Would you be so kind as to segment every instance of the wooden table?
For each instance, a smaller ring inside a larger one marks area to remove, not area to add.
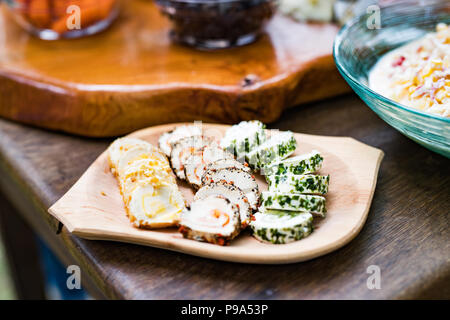
[[[0,185],[3,199],[1,207],[3,226],[2,230],[12,262],[17,268],[15,280],[21,297],[39,297],[42,291],[38,284],[31,285],[28,280],[31,271],[35,279],[36,272],[33,268],[32,240],[28,226],[48,243],[65,264],[78,264],[82,270],[82,284],[95,297],[135,299],[311,299],[450,298],[450,252],[449,248],[450,178],[449,160],[425,149],[406,138],[383,122],[354,95],[342,97],[289,110],[271,127],[313,134],[350,136],[383,150],[386,154],[382,164],[377,187],[368,220],[361,233],[350,244],[335,252],[308,262],[281,266],[246,265],[214,261],[148,247],[117,243],[84,240],[71,235],[64,229],[57,235],[58,224],[47,212],[47,208],[63,195],[97,156],[105,149],[109,141],[80,138],[32,128],[0,120]],[[366,283],[370,275],[366,271],[371,264],[381,268],[381,289],[369,290]],[[21,262],[25,255],[27,260],[25,266]]]

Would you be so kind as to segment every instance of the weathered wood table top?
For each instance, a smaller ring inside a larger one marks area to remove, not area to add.
[[[377,187],[367,222],[360,234],[348,245],[335,252],[308,262],[281,266],[248,265],[215,261],[149,247],[118,243],[84,240],[71,235],[64,229],[57,235],[58,223],[47,213],[47,209],[72,186],[90,164],[107,146],[109,140],[85,139],[28,127],[0,119],[0,184],[1,190],[40,236],[45,239],[63,261],[74,261],[82,268],[82,283],[90,286],[88,290],[98,290],[98,294],[109,298],[170,299],[315,299],[450,298],[450,252],[449,248],[450,178],[450,161],[414,143],[384,123],[354,95],[350,95],[286,111],[281,120],[270,127],[312,134],[350,136],[384,151],[385,157],[381,166]],[[367,286],[367,268],[372,265],[379,266],[381,271],[381,289],[369,290]]]

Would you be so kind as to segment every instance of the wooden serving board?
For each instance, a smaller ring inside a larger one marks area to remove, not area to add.
[[[44,41],[31,36],[16,25],[5,9],[0,6],[0,116],[25,123],[87,136],[100,137],[122,135],[144,127],[165,123],[199,120],[211,122],[235,123],[241,120],[258,119],[264,122],[276,121],[285,107],[333,96],[350,90],[336,70],[332,56],[332,46],[338,27],[331,24],[300,24],[277,14],[267,27],[267,33],[255,43],[248,46],[212,52],[201,51],[171,43],[168,34],[170,27],[169,22],[150,0],[128,0],[122,7],[121,15],[111,28],[101,34],[76,40]],[[244,85],[246,77],[255,80],[248,85]]]
[[[314,149],[320,151],[324,158],[324,165],[319,173],[331,175],[327,204],[328,213],[325,219],[316,219],[314,232],[306,238],[293,243],[280,245],[262,243],[253,238],[247,230],[225,247],[186,239],[174,228],[159,230],[144,230],[133,227],[128,220],[116,180],[110,171],[105,151],[88,169],[76,184],[48,210],[72,233],[85,239],[119,241],[156,247],[208,258],[245,263],[280,264],[303,261],[320,256],[342,247],[354,238],[360,231],[367,217],[375,188],[379,166],[383,157],[382,151],[346,137],[330,137],[301,134],[295,133],[298,144],[296,154],[309,152]],[[173,129],[176,124],[153,127],[136,132],[130,135],[156,144],[161,133]],[[229,126],[208,124],[204,126],[206,134],[220,138]],[[186,184],[179,181],[179,186],[188,203],[193,199],[194,191]],[[268,189],[263,177],[258,176],[258,182],[262,190]]]

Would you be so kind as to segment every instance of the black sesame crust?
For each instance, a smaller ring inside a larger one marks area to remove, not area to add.
[[[192,136],[183,138],[176,142],[173,146],[172,151],[170,157],[170,163],[172,168],[176,174],[179,179],[185,180],[184,170],[184,166],[181,162],[181,168],[177,168],[174,163],[175,159],[179,159],[179,155],[180,151],[187,147],[194,147],[194,153],[208,145],[210,145],[215,141],[211,137],[203,136],[195,135],[197,136]]]
[[[227,197],[226,195],[217,192],[215,189],[220,188],[226,188],[230,192],[236,194],[236,197],[241,204],[246,204],[248,208],[245,211],[245,208],[241,209],[240,205],[228,198],[232,202],[237,205],[240,212],[241,221],[241,225],[242,229],[246,228],[250,222],[252,218],[252,210],[247,198],[241,189],[235,186],[224,181],[214,182],[200,188],[197,192],[194,197],[194,201],[200,199],[204,198],[210,195],[221,195]],[[246,217],[246,219],[242,219],[242,215]]]
[[[206,167],[211,163],[222,160],[230,160],[235,161],[232,154],[228,152],[224,151],[223,151],[221,147],[217,145],[215,148],[218,148],[216,149],[221,151],[219,152],[223,152],[222,156],[224,157],[213,162],[205,163],[203,167],[204,173],[206,172]],[[198,189],[203,185],[201,181],[202,176],[200,179],[199,184],[193,182],[189,175],[188,174],[188,170],[189,164],[185,162],[184,169],[184,173],[187,181],[194,189]],[[199,148],[198,154],[194,154],[193,156],[197,155],[198,156],[202,155],[202,159],[204,162],[205,158],[203,156],[203,152],[208,148],[214,148],[213,146],[205,146],[200,149]],[[197,166],[199,163],[195,165]]]
[[[240,226],[241,226],[239,210],[237,206],[234,204],[227,198],[221,195],[216,195],[216,197],[224,200],[231,205],[236,219],[235,224],[237,221],[237,226],[232,234],[225,236],[221,234],[216,234],[195,230],[182,224],[180,224],[179,232],[183,235],[184,238],[191,239],[198,241],[206,242],[219,245],[228,245],[230,241],[236,237],[240,233],[241,229]]]
[[[239,168],[229,168],[227,169],[210,169],[206,171],[202,177],[202,185],[207,185],[215,182],[213,178],[216,173],[223,173],[227,172],[233,173],[237,173],[242,176],[242,179],[250,179],[253,183],[255,187],[250,190],[244,190],[234,181],[226,179],[222,179],[216,182],[224,182],[233,185],[237,187],[245,194],[250,192],[255,194],[255,199],[258,201],[260,196],[259,187],[254,176],[250,173]],[[256,210],[259,206],[259,202],[251,204],[252,209]]]
[[[240,229],[237,229],[232,235],[225,237],[221,235],[213,234],[206,233],[197,231],[185,226],[180,226],[179,231],[183,236],[184,238],[204,242],[206,242],[218,245],[226,246],[240,233]]]
[[[209,170],[215,169],[216,170],[232,168],[238,168],[248,172],[251,172],[251,169],[247,163],[243,163],[233,158],[234,159],[221,159],[213,162],[207,165],[206,170],[205,172]],[[228,161],[233,162],[233,165],[227,166],[220,168],[214,168],[214,165],[224,161]]]

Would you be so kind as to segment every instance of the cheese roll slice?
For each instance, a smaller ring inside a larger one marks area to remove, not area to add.
[[[229,159],[234,161],[234,156],[217,145],[213,145],[211,146],[207,146],[202,149],[195,154],[190,156],[185,162],[185,175],[187,180],[194,188],[198,189],[202,184],[201,179],[205,171],[207,165],[215,161],[220,160],[225,160]]]
[[[299,212],[275,210],[263,210],[254,214],[254,219],[250,224],[254,237],[263,242],[275,244],[285,244],[297,241],[309,235],[313,229],[313,216],[307,212]]]
[[[313,213],[323,217],[326,215],[325,198],[321,196],[313,195],[308,195],[287,193],[273,192],[266,191],[261,193],[261,198],[262,206],[268,209],[284,210],[293,211],[305,211]]]
[[[251,168],[249,166],[246,162],[242,162],[234,159],[221,159],[213,162],[207,165],[205,169],[205,172],[211,170],[215,170],[226,169],[235,168],[240,169],[247,172],[251,172]]]
[[[216,182],[225,182],[233,185],[239,188],[246,196],[252,209],[256,210],[259,202],[259,194],[260,194],[258,185],[254,176],[250,173],[237,168],[228,168],[230,169],[210,170],[205,173],[202,178],[202,184],[205,185]]]
[[[119,180],[122,194],[126,204],[129,203],[131,192],[138,186],[168,184],[176,185],[176,178],[167,160],[164,162],[145,158],[133,162],[127,167]]]
[[[220,195],[225,197],[238,207],[239,211],[240,219],[242,228],[246,228],[251,220],[251,215],[252,211],[248,200],[246,196],[240,189],[233,185],[222,182],[215,182],[208,185],[201,187],[197,192],[194,197],[194,201],[205,198],[211,195]]]
[[[237,159],[245,159],[248,153],[255,148],[261,144],[266,140],[265,125],[259,121],[243,121],[236,125],[234,125],[227,130],[224,136],[221,141],[221,147],[227,150],[235,155]]]
[[[296,148],[296,140],[293,133],[289,131],[281,132],[273,136],[268,140],[264,143],[251,151],[248,155],[248,161],[250,165],[256,169],[260,169],[267,166],[272,163],[286,158],[294,152]]]
[[[130,220],[136,227],[149,228],[159,228],[176,225],[178,222],[180,213],[185,207],[184,200],[177,186],[175,177],[170,167],[168,159],[160,150],[149,143],[138,139],[119,139],[118,142],[113,143],[109,150],[111,169],[113,170],[112,162],[116,163],[114,169],[120,188],[123,198],[127,214]]]
[[[177,127],[173,130],[165,133],[160,136],[158,143],[159,148],[166,154],[164,155],[170,156],[173,145],[181,139],[186,137],[202,135],[202,131],[200,125],[185,125]]]
[[[210,196],[197,200],[192,203],[190,208],[182,212],[180,220],[180,231],[185,238],[222,245],[226,244],[238,235],[240,231],[240,219],[239,210],[236,205],[232,203],[226,198],[220,195],[210,195]]]
[[[309,174],[307,175],[295,175],[290,174],[286,175],[278,175],[266,176],[269,186],[269,191],[273,192],[290,193],[312,194],[325,195],[328,191],[329,182],[330,176],[314,175]]]
[[[126,206],[127,212],[131,222],[137,227],[144,228],[163,228],[178,225],[180,214],[185,208],[184,200],[176,185],[171,184],[155,186],[151,185],[137,186],[131,193],[129,202]]]
[[[269,167],[265,168],[264,173],[267,175],[275,175],[290,174],[299,175],[303,174],[314,173],[321,169],[323,162],[323,158],[318,151],[315,150],[310,153],[305,154],[293,157],[272,163]]]
[[[215,143],[213,138],[202,136],[193,136],[189,137],[183,138],[174,144],[171,154],[170,158],[172,167],[176,174],[180,179],[185,180],[186,178],[184,170],[185,163],[190,156],[194,154],[198,151],[206,146],[212,145]]]
[[[116,169],[117,175],[121,178],[125,171],[133,162],[138,160],[145,159],[152,160],[160,162],[168,163],[166,156],[151,144],[147,144],[145,145],[139,145],[132,147],[122,154],[119,159]]]
[[[118,165],[119,160],[124,153],[133,147],[140,146],[146,146],[150,148],[151,145],[147,142],[139,139],[126,137],[117,139],[109,146],[108,151],[108,156],[109,164],[113,173],[117,175],[116,169]]]

